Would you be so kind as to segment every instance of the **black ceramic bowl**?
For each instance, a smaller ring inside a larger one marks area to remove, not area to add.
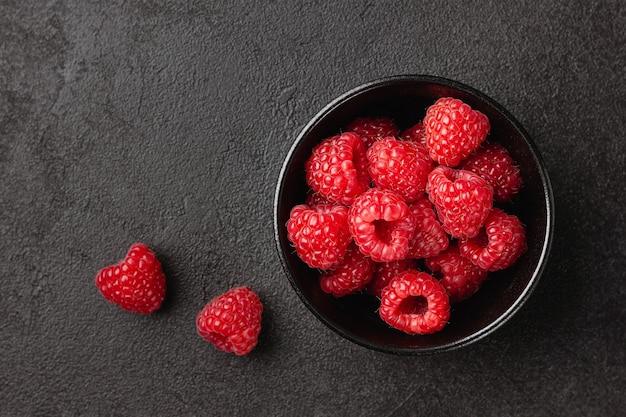
[[[296,139],[284,162],[277,185],[274,204],[274,219],[275,237],[282,264],[295,291],[309,309],[324,323],[342,336],[360,345],[380,351],[399,354],[417,354],[448,350],[466,345],[482,338],[494,331],[515,314],[530,295],[538,280],[546,262],[552,238],[554,218],[554,206],[550,183],[537,149],[522,126],[503,107],[481,92],[455,81],[431,76],[412,75],[392,77],[367,83],[340,96],[320,111],[304,128]],[[488,116],[492,127],[488,139],[500,142],[519,165],[524,183],[523,188],[506,211],[517,215],[526,226],[528,250],[512,268],[490,274],[478,292],[467,300],[452,306],[450,321],[444,329],[431,335],[409,335],[389,327],[377,316],[378,301],[368,294],[356,294],[337,299],[321,291],[318,280],[320,272],[310,268],[300,260],[287,238],[286,224],[292,207],[304,202],[307,190],[305,180],[304,165],[314,146],[324,139],[346,129],[346,125],[355,118],[384,116],[392,118],[402,130],[421,120],[427,107],[444,96],[459,98]]]

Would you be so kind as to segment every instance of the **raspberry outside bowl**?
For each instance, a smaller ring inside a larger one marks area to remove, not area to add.
[[[488,335],[501,326],[518,311],[531,294],[545,266],[551,245],[554,220],[554,202],[549,178],[537,149],[528,134],[517,120],[499,104],[479,91],[458,82],[439,77],[420,75],[390,77],[366,83],[338,97],[321,110],[302,130],[291,147],[280,172],[274,200],[274,221],[275,239],[282,265],[293,288],[304,303],[323,323],[343,337],[367,348],[394,354],[422,354],[449,350],[465,346]],[[298,256],[287,236],[286,225],[293,207],[305,201],[308,188],[305,179],[305,164],[315,146],[324,139],[344,130],[352,120],[362,117],[387,117],[393,119],[401,129],[407,128],[423,118],[427,107],[442,97],[458,98],[487,116],[491,124],[490,137],[502,144],[519,166],[524,185],[508,209],[525,224],[528,249],[515,265],[505,270],[491,273],[478,292],[468,299],[452,305],[449,323],[440,331],[426,335],[410,335],[392,328],[381,320],[378,314],[379,302],[369,294],[354,294],[338,298],[321,291],[319,280],[320,272],[307,266]]]

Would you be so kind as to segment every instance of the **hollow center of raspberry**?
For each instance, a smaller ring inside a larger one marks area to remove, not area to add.
[[[388,245],[392,243],[393,223],[388,221],[382,220],[377,220],[373,222],[375,228],[375,232],[378,239],[383,243]]]
[[[422,296],[413,296],[405,299],[401,302],[399,306],[399,310],[401,314],[411,314],[422,315],[428,311],[428,302],[426,298]]]
[[[474,242],[480,247],[482,248],[486,248],[487,247],[489,243],[489,239],[487,234],[484,228],[482,228],[479,232],[479,234],[474,238]]]

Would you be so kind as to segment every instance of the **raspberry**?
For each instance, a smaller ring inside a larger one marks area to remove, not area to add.
[[[457,166],[460,162],[478,148],[485,139],[490,129],[490,124],[488,118],[480,112],[472,109],[469,105],[458,99],[447,97],[439,99],[427,109],[423,122],[425,127],[426,137],[426,146],[432,159],[437,162],[449,166]]]
[[[469,171],[454,169],[440,165],[429,174],[427,188],[430,200],[434,205],[437,211],[438,217],[447,233],[456,238],[469,237],[475,237],[479,232],[493,205],[493,189],[483,178]]]
[[[324,140],[313,149],[312,154],[305,164],[306,182],[313,191],[317,192],[330,201],[350,206],[355,197],[368,189],[370,181],[367,171],[367,162],[364,144],[356,133],[344,133],[344,134],[331,137]]]
[[[433,169],[433,164],[424,148],[411,142],[403,142],[390,137],[388,137],[374,143],[367,151],[367,157],[369,164],[368,171],[373,181],[374,185],[380,188],[390,189],[398,194],[407,202],[415,201],[424,195],[428,174]]]
[[[471,261],[460,254],[459,249],[456,244],[452,244],[446,251],[434,257],[425,260],[426,266],[434,273],[438,272],[442,276],[441,283],[446,290],[452,303],[461,301],[473,295],[479,289],[489,272],[474,265]]]
[[[366,289],[368,293],[380,298],[382,294],[382,290],[388,285],[390,281],[402,272],[412,269],[416,269],[417,264],[415,260],[408,258],[390,262],[377,263],[373,277]]]
[[[340,297],[363,290],[373,277],[374,267],[374,263],[372,260],[361,253],[356,245],[352,244],[348,249],[347,253],[340,265],[333,270],[325,272],[320,278],[320,286],[323,291],[336,297]]]
[[[395,328],[410,334],[429,334],[439,331],[446,325],[450,315],[450,305],[448,296],[442,285],[433,277],[427,273],[410,270],[402,273],[393,279],[383,291],[380,305],[379,314],[383,321]]]
[[[379,118],[359,118],[354,120],[348,125],[347,130],[358,134],[361,138],[368,149],[373,143],[386,137],[395,137],[398,133],[398,129],[394,122],[390,119],[385,117]]]
[[[495,142],[491,142],[480,147],[475,154],[471,155],[461,164],[461,168],[475,173],[485,179],[494,188],[494,200],[498,202],[505,202],[510,200],[520,189],[522,185],[522,181],[519,169],[505,148],[500,144]]]
[[[408,206],[413,214],[416,221],[416,230],[415,235],[410,247],[408,256],[415,259],[432,257],[440,253],[448,247],[449,243],[449,239],[441,224],[437,221],[437,216],[428,198],[424,198]]]
[[[312,207],[302,204],[292,208],[287,225],[288,239],[293,243],[299,257],[312,268],[329,269],[339,264],[345,255],[351,239],[348,223],[348,208],[344,206],[336,206],[325,205]]]
[[[507,268],[514,264],[517,260],[527,249],[525,229],[521,222],[516,216],[508,214],[497,208],[493,208],[486,220],[484,227],[479,235],[473,239],[461,240],[459,244],[460,253],[480,268],[491,271],[495,271]]]
[[[244,355],[250,352],[257,344],[261,328],[261,319],[263,307],[259,297],[248,287],[243,286],[234,288],[223,294],[214,298],[201,310],[196,319],[197,332],[202,338],[211,343],[219,350],[227,352],[232,352],[238,355]]]
[[[426,135],[425,128],[423,122],[418,122],[418,123],[407,129],[401,133],[400,138],[401,140],[418,144],[425,148],[426,146]]]
[[[148,247],[141,243],[134,243],[130,248],[125,258],[118,263],[101,269],[96,275],[95,284],[106,299],[127,311],[148,314],[159,309],[165,297],[166,286],[165,277],[160,264],[155,255]]]
[[[324,197],[318,193],[314,192],[311,190],[308,191],[305,201],[305,205],[311,207],[323,205],[334,205],[336,204],[329,201]]]
[[[356,243],[364,254],[371,257],[375,262],[388,262],[405,258],[408,253],[409,244],[413,237],[415,229],[415,221],[408,207],[401,197],[389,190],[372,188],[355,199],[354,203],[349,210],[349,221],[350,231]]]

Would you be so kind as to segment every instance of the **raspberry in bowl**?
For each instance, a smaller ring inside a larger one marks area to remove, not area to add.
[[[422,354],[448,350],[471,344],[493,332],[517,312],[530,295],[545,266],[552,241],[554,206],[550,182],[536,147],[520,123],[500,105],[483,93],[458,82],[434,76],[411,75],[390,77],[364,84],[338,97],[318,113],[299,134],[286,157],[279,176],[274,203],[275,238],[282,265],[295,292],[318,319],[345,338],[370,349],[397,354]]]

